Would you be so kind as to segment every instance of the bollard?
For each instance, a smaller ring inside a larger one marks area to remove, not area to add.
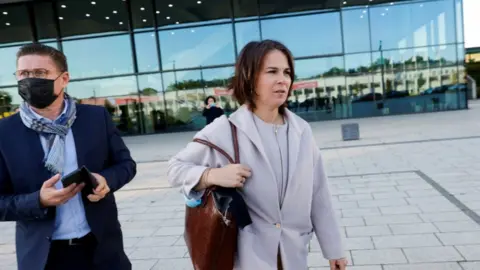
[[[357,123],[346,123],[348,124],[343,124],[341,125],[342,133],[342,137],[344,141],[353,140],[359,140],[360,136],[359,135],[359,124]]]

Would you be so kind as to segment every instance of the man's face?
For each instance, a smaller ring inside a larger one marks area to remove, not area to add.
[[[35,55],[27,55],[19,58],[17,62],[17,80],[21,80],[29,77],[33,77],[46,79],[55,80],[54,85],[54,93],[58,96],[61,92],[67,85],[69,81],[69,76],[68,72],[62,72],[58,69],[53,60],[49,56]]]

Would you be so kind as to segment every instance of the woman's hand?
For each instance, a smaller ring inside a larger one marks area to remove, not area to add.
[[[244,183],[247,178],[251,176],[251,169],[244,165],[238,164],[230,164],[221,168],[211,169],[208,175],[208,180],[207,178],[208,185],[214,185],[224,187],[243,187]]]
[[[333,270],[346,270],[346,265],[347,267],[348,261],[344,258],[340,259],[334,259],[329,261],[330,265],[330,269]]]

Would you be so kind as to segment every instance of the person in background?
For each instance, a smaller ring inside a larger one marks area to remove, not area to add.
[[[206,125],[210,124],[211,123],[217,118],[223,115],[224,115],[224,111],[216,102],[216,98],[213,96],[209,96],[205,99],[204,104],[203,115],[206,119]]]
[[[294,77],[294,62],[290,51],[281,43],[271,40],[265,40],[260,42],[250,42],[242,49],[235,67],[235,75],[229,88],[233,90],[233,95],[241,107],[228,118],[223,115],[197,133],[194,137],[211,142],[233,156],[232,134],[229,121],[237,128],[240,160],[240,164],[229,164],[225,157],[213,149],[200,143],[191,142],[170,160],[167,174],[169,182],[173,187],[180,187],[184,196],[192,200],[201,199],[205,190],[213,186],[236,188],[244,197],[253,224],[239,229],[237,254],[234,270],[250,270],[254,269],[271,270],[279,269],[294,270],[304,270],[308,268],[307,259],[309,242],[315,232],[324,256],[329,261],[331,270],[345,270],[347,264],[341,233],[333,206],[322,156],[313,136],[310,124],[287,109],[287,99],[291,93]]]
[[[64,92],[70,78],[65,54],[53,48],[39,44],[29,44],[20,48],[17,54],[17,68],[15,75],[18,82],[18,91],[23,100],[18,113],[0,121],[0,221],[16,221],[16,247],[18,270],[102,270],[106,269],[125,270],[132,270],[132,265],[124,251],[123,240],[114,193],[133,179],[136,174],[136,164],[114,125],[110,116],[104,107],[78,104]],[[61,178],[83,166],[90,170],[98,186],[88,191],[84,184],[63,186]]]

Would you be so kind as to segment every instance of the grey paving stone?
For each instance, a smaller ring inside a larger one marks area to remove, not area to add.
[[[466,260],[471,261],[480,261],[480,245],[464,245],[466,246],[457,245],[456,248],[462,255]]]
[[[308,267],[324,267],[329,266],[329,262],[323,256],[321,252],[310,252],[308,255],[307,259],[308,263]],[[346,259],[350,262],[352,262],[352,260],[350,252],[347,252],[346,255]]]
[[[420,218],[426,222],[432,222],[453,221],[461,221],[470,220],[470,218],[465,214],[457,209],[457,211],[448,212],[444,212],[440,214],[436,213],[423,213],[418,215]]]
[[[414,224],[418,223],[422,223],[424,221],[416,214],[405,214],[403,215],[386,215],[368,216],[364,217],[366,225],[370,226],[373,225],[399,224],[409,224],[414,223]]]
[[[184,237],[182,236],[156,236],[154,237],[147,237],[143,238],[135,244],[135,246],[140,247],[146,247],[165,246],[172,246],[177,242],[179,238]]]
[[[456,232],[454,233],[438,233],[436,234],[437,236],[444,245],[461,245],[476,244],[480,244],[480,232]]]
[[[475,261],[477,262],[460,262],[460,264],[463,269],[464,270],[476,270],[480,269],[480,261]]]
[[[178,236],[183,235],[184,231],[185,230],[183,226],[181,227],[162,227],[157,230],[154,234],[154,236]]]
[[[391,231],[389,230],[388,226],[384,225],[380,225],[378,226],[370,226],[350,227],[345,227],[347,237],[357,237],[368,236],[387,235],[391,235]]]
[[[379,209],[377,208],[360,208],[356,209],[341,209],[342,217],[362,217],[373,216],[377,216],[381,214]]]
[[[376,192],[372,193],[373,198],[376,199],[389,199],[404,198],[409,196],[404,192],[400,191],[396,191],[394,192]]]
[[[181,259],[162,259],[157,262],[157,264],[150,270],[193,270],[193,267],[190,259],[188,258],[183,258]]]
[[[355,265],[371,265],[388,264],[407,263],[407,260],[403,253],[401,249],[382,249],[380,250],[355,250],[351,251],[353,260]]]
[[[441,232],[459,232],[472,231],[476,231],[480,230],[480,225],[471,220],[467,220],[465,221],[458,221],[438,222],[434,222],[434,224],[440,231]]]
[[[149,270],[159,261],[156,259],[152,260],[131,260],[132,264],[132,269],[139,270]]]
[[[351,226],[364,226],[365,224],[365,222],[363,218],[340,218],[339,221],[340,226],[346,227]]]
[[[380,266],[368,265],[370,266],[356,266],[348,265],[347,268],[349,270],[382,270],[382,267]],[[331,270],[331,268],[329,267],[322,267],[318,268],[314,267],[315,268],[309,268],[309,270]]]
[[[415,264],[411,263],[413,264],[392,265],[385,265],[383,266],[383,270],[425,270],[429,269],[434,270],[462,270],[461,266],[457,263],[421,263]]]
[[[183,258],[187,252],[187,248],[180,246],[174,246],[166,247],[163,246],[159,247],[138,247],[128,256],[132,259],[158,259],[179,258]]]
[[[444,246],[440,247],[432,247],[410,248],[405,248],[404,251],[407,258],[409,262],[414,263],[440,262],[452,262],[461,261],[464,259],[455,248],[451,246]]]
[[[15,245],[13,244],[4,244],[0,245],[0,254],[11,254],[15,253],[16,249]]]
[[[334,209],[354,209],[359,208],[358,203],[355,201],[344,201],[340,202],[333,202],[333,205]]]
[[[404,214],[408,214],[421,213],[421,210],[416,206],[410,205],[406,205],[408,206],[400,206],[384,207],[380,207],[380,210],[382,214],[387,215]]]
[[[389,226],[393,234],[420,234],[438,232],[440,231],[431,223],[419,223],[417,224],[390,224]]]
[[[362,200],[358,201],[358,205],[363,208],[364,207],[378,207],[397,206],[403,206],[408,205],[406,200],[402,198],[396,198],[398,199],[391,198],[389,199],[384,199],[366,200]]]
[[[339,195],[339,201],[350,201],[367,200],[372,200],[373,198],[371,194],[354,194],[350,195]]]
[[[405,235],[383,236],[374,236],[372,237],[374,244],[377,249],[390,248],[397,248],[418,247],[441,246],[442,244],[435,236],[434,234],[414,234],[410,235]]]

